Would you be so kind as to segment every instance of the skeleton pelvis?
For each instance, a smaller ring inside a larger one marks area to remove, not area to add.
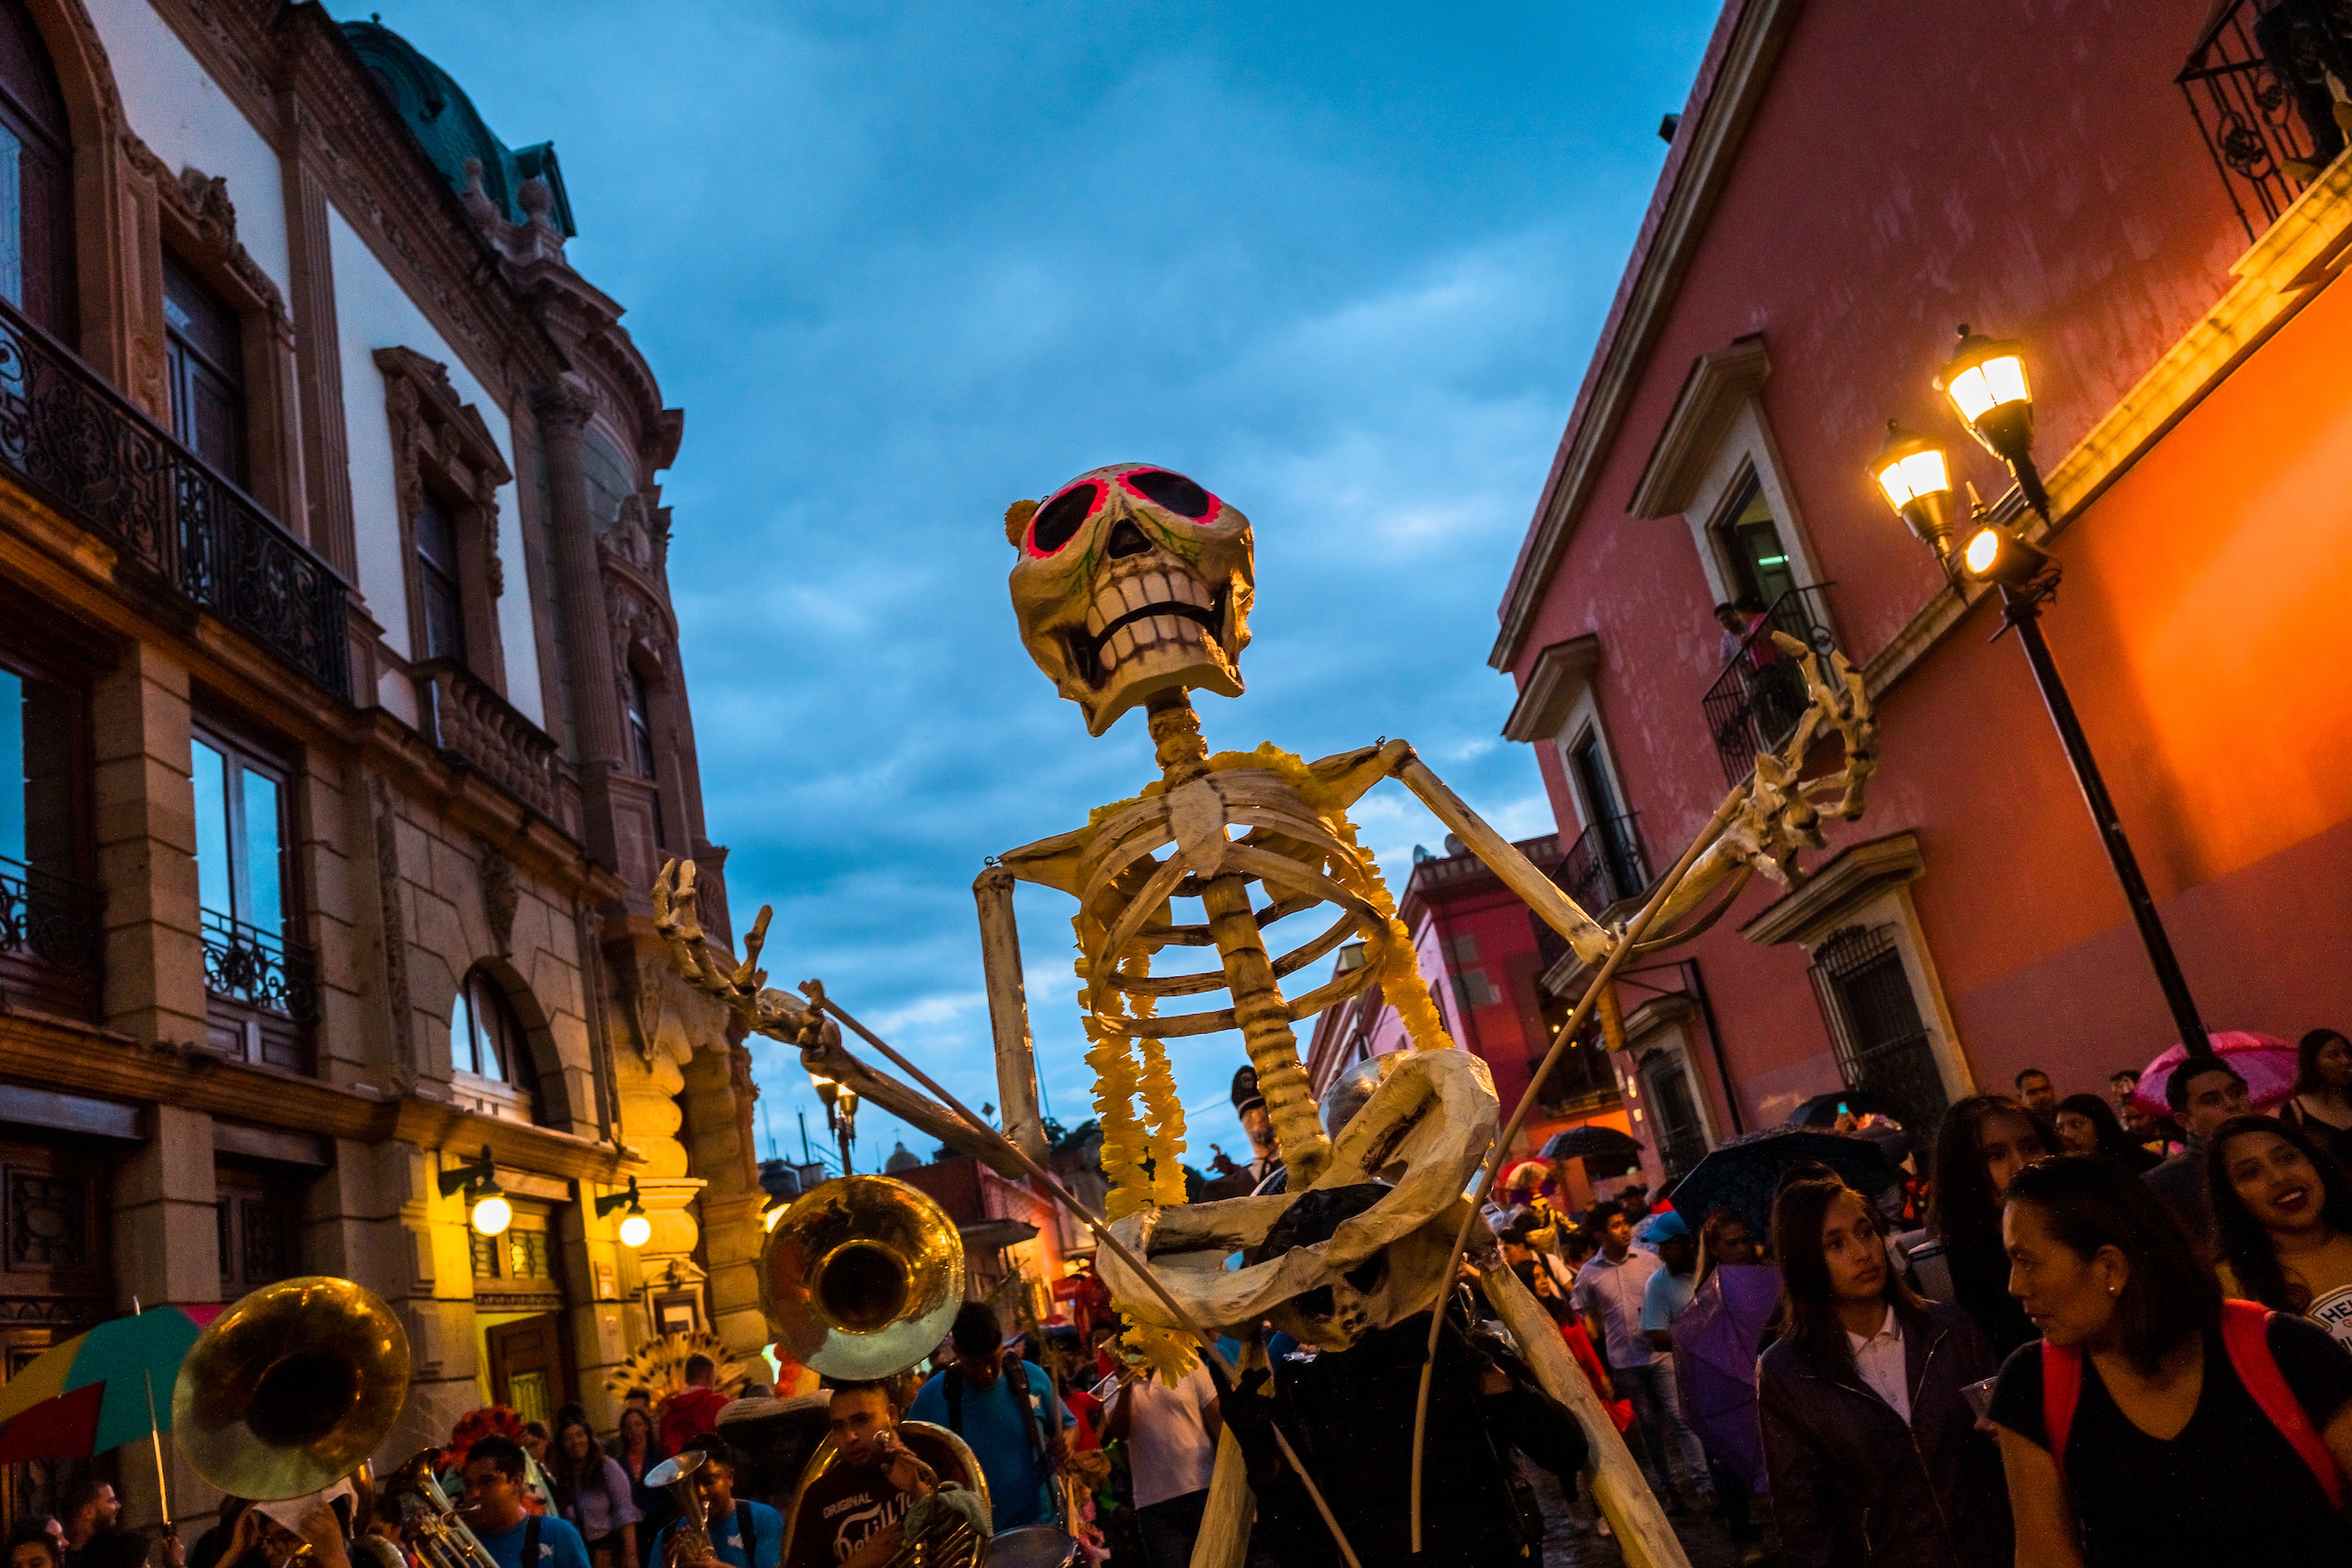
[[[1467,1052],[1455,1049],[1414,1053],[1400,1061],[1336,1141],[1331,1164],[1312,1187],[1330,1188],[1379,1180],[1391,1188],[1372,1209],[1343,1222],[1329,1239],[1237,1270],[1224,1266],[1229,1256],[1257,1247],[1298,1193],[1150,1209],[1116,1222],[1113,1231],[1148,1259],[1171,1295],[1199,1322],[1222,1326],[1250,1324],[1302,1292],[1326,1286],[1386,1250],[1388,1276],[1373,1328],[1386,1327],[1429,1307],[1442,1291],[1444,1268],[1469,1185],[1496,1137],[1498,1101],[1486,1063]],[[1173,1329],[1182,1325],[1149,1289],[1105,1247],[1097,1261],[1122,1311],[1142,1322]]]

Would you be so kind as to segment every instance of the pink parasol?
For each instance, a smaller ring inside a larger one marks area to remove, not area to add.
[[[2208,1036],[2215,1052],[2246,1081],[2250,1100],[2257,1108],[2267,1109],[2284,1101],[2292,1093],[2297,1064],[2296,1046],[2282,1038],[2253,1031],[2215,1031]],[[2170,1114],[2165,1096],[2170,1076],[2187,1057],[2184,1047],[2175,1043],[2144,1068],[2133,1099],[2149,1115],[2160,1117]]]

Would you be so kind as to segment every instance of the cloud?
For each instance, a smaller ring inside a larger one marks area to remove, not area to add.
[[[1512,693],[1484,664],[1501,590],[1663,152],[1650,128],[1683,99],[1713,8],[1304,6],[1209,9],[1078,0],[1026,4],[548,6],[366,0],[461,82],[510,145],[554,139],[580,228],[572,261],[616,300],[688,430],[664,488],[677,529],[671,560],[711,838],[725,845],[738,929],[763,901],[777,906],[770,968],[783,981],[814,976],[972,1103],[997,1100],[969,883],[988,855],[1069,828],[1153,776],[1139,721],[1093,741],[1020,649],[1004,589],[1003,506],[1102,462],[1139,457],[1193,471],[1258,525],[1260,600],[1242,701],[1201,700],[1212,743],[1246,747],[1267,737],[1309,756],[1403,735],[1499,828],[1521,837],[1552,826],[1531,757],[1495,738]],[[1089,1116],[1065,897],[1025,887],[1016,901],[1044,1092],[1065,1124]],[[1240,1047],[1230,1036],[1170,1042],[1195,1152],[1244,1147],[1224,1092]],[[1394,883],[1444,829],[1393,785],[1366,799],[1359,821]],[[792,1151],[814,1101],[789,1052],[756,1053],[765,1128]],[[902,1130],[868,1110],[858,1158],[870,1168]]]

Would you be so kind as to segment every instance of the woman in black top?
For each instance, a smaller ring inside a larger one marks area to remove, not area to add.
[[[2056,1152],[2060,1147],[2054,1128],[2010,1096],[1980,1095],[1964,1099],[1949,1107],[1937,1131],[1933,1154],[1933,1184],[1927,1227],[1942,1247],[1949,1271],[1953,1299],[1966,1310],[2000,1356],[2037,1336],[2008,1291],[2009,1266],[2001,1239],[2002,1200],[2011,1179],[2030,1162]]]
[[[642,1518],[635,1532],[640,1566],[649,1563],[655,1539],[675,1512],[668,1492],[644,1485],[645,1473],[668,1458],[648,1412],[637,1404],[625,1404],[620,1415],[616,1434],[608,1444],[607,1451],[620,1465],[628,1482],[631,1497]]]
[[[2172,1214],[2140,1180],[2103,1158],[2069,1155],[2033,1164],[2010,1183],[2004,1221],[2016,1291],[2049,1346],[2079,1354],[2080,1380],[2062,1455],[2053,1456],[2045,1407],[2045,1346],[2026,1345],[2007,1359],[1992,1403],[2017,1527],[2019,1562],[2043,1568],[2298,1568],[2347,1560],[2346,1522],[2302,1455],[2247,1389],[2222,1343],[2220,1291]],[[2285,1385],[2344,1478],[2352,1479],[2352,1356],[2308,1321],[2273,1313],[2263,1336]]]

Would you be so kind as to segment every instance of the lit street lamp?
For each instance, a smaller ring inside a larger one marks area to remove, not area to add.
[[[1991,582],[2001,594],[2003,629],[2014,627],[2126,899],[2185,1053],[2210,1055],[2211,1042],[2041,626],[2042,607],[2056,595],[2061,571],[2051,556],[1985,516],[1982,506],[1972,504],[1963,542],[1954,549],[1951,518],[1956,506],[1946,454],[1927,439],[1906,433],[1890,420],[1886,439],[1871,466],[1872,478],[1906,525],[1934,551],[1948,580]],[[2032,403],[2021,346],[1971,334],[1963,325],[1959,348],[1934,379],[1976,438],[2009,466],[2026,500],[2049,522],[2047,497],[2032,460]]]
[[[505,1232],[512,1221],[514,1210],[495,1180],[495,1162],[490,1148],[485,1144],[477,1158],[443,1171],[438,1176],[438,1189],[445,1197],[463,1190],[467,1191],[470,1224],[475,1232],[490,1238]]]
[[[842,1172],[845,1176],[851,1173],[851,1148],[854,1139],[854,1117],[860,1100],[855,1091],[823,1074],[811,1071],[812,1083],[826,1111],[829,1128],[836,1137],[840,1152]]]

